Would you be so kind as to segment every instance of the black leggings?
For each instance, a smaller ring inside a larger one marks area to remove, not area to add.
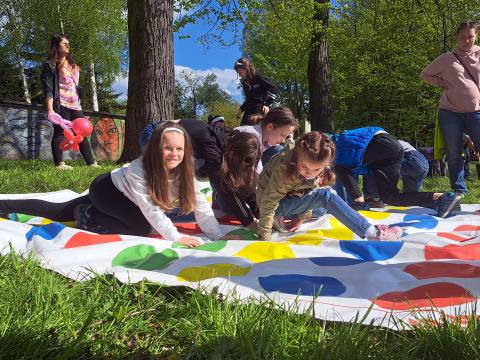
[[[423,207],[434,208],[433,196],[433,192],[412,192],[400,193],[397,186],[400,178],[400,170],[404,152],[402,146],[393,135],[386,133],[382,133],[374,136],[366,147],[363,158],[362,165],[368,165],[372,171],[376,182],[381,199],[388,204],[396,206],[419,206]],[[354,199],[363,196],[353,175],[351,167],[337,165],[335,168],[337,175],[343,183],[348,194]]]
[[[63,203],[58,203],[35,199],[15,200],[0,200],[0,210],[7,212],[13,212],[48,218],[54,221],[74,221],[74,210],[77,205],[84,204],[92,205],[88,211],[90,216],[89,222],[95,224],[100,225],[108,230],[109,233],[143,236],[148,235],[151,230],[151,225],[137,206],[117,189],[112,181],[110,173],[99,175],[93,182],[90,187],[88,195],[82,196]]]
[[[53,136],[51,142],[51,146],[54,163],[58,166],[62,161],[63,155],[63,151],[59,148],[59,144],[65,139],[64,134],[64,130],[60,125],[53,124],[53,130],[54,128]],[[93,164],[95,161],[90,144],[88,138],[84,138],[84,139],[79,145],[80,151],[88,165]],[[84,117],[82,110],[75,110],[71,109],[61,106],[59,115],[66,120],[72,121],[78,118]]]

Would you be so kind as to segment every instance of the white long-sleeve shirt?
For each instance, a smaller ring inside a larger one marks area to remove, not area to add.
[[[265,144],[263,141],[261,124],[256,124],[258,125],[243,125],[235,128],[234,130],[242,132],[246,132],[255,135],[259,141],[261,154],[263,154],[268,148],[272,146],[273,145]],[[256,172],[259,174],[262,172],[263,168],[262,162],[260,160],[256,168]]]
[[[147,183],[145,178],[142,158],[140,157],[120,168],[116,169],[111,172],[112,181],[117,188],[129,199],[139,207],[145,217],[156,231],[166,239],[173,241],[177,241],[184,235],[180,234],[172,222],[161,208],[153,203],[147,189]],[[194,213],[196,221],[204,234],[212,240],[217,240],[223,235],[212,209],[205,196],[200,190],[200,185],[195,178],[195,197],[196,205]],[[171,194],[170,199],[177,199],[179,195],[178,181],[169,180]]]

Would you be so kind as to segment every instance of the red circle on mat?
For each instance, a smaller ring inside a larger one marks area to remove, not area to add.
[[[435,307],[443,307],[463,304],[475,301],[475,297],[466,289],[456,284],[443,282],[444,283],[434,283],[421,286],[405,291],[396,291],[383,294],[373,300],[374,304],[382,308],[392,310],[406,310],[414,308],[419,308],[426,307],[430,308]]]

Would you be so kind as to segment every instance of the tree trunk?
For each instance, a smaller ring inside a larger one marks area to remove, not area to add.
[[[92,91],[91,97],[92,103],[92,107],[94,111],[99,111],[98,98],[97,87],[95,75],[95,65],[93,61],[91,61],[90,64],[90,75],[91,93]]]
[[[331,97],[331,77],[327,43],[327,32],[329,16],[329,0],[315,0],[316,4],[316,10],[312,20],[321,24],[321,28],[314,33],[312,39],[312,47],[309,57],[308,70],[309,98],[310,120],[312,130],[329,131],[333,131],[333,113]]]
[[[19,62],[20,70],[20,74],[22,81],[22,85],[24,94],[24,98],[27,103],[31,103],[31,98],[28,86],[27,78],[25,72],[25,65],[24,67],[25,62],[22,58]]]
[[[129,64],[129,75],[125,143],[123,153],[118,162],[131,161],[139,155],[140,151],[137,139],[140,132],[149,122],[164,119],[173,119],[174,85],[173,29],[173,0],[158,1],[154,0],[128,0]]]

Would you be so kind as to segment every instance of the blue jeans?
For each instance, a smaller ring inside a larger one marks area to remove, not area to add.
[[[328,188],[317,188],[305,194],[301,197],[289,196],[283,198],[280,202],[275,214],[277,216],[291,217],[292,216],[302,214],[312,209],[325,209],[347,227],[363,239],[367,230],[371,225],[366,219],[354,210],[344,201],[337,195]]]
[[[284,149],[284,146],[282,145],[274,145],[265,150],[263,154],[262,155],[261,161],[263,166],[265,166],[274,155],[280,152]]]
[[[451,111],[444,109],[439,109],[438,116],[439,126],[444,138],[447,149],[447,159],[450,182],[452,189],[465,194],[467,190],[464,178],[464,161],[462,154],[463,133],[469,135],[475,146],[480,149],[480,111],[474,112],[460,113]]]
[[[412,151],[408,151],[404,153],[404,157],[401,164],[400,174],[402,178],[404,192],[420,192],[424,180],[428,173],[429,167],[428,161],[423,154],[416,150]],[[364,176],[363,183],[363,191],[366,198],[380,198],[374,177],[370,174]]]

